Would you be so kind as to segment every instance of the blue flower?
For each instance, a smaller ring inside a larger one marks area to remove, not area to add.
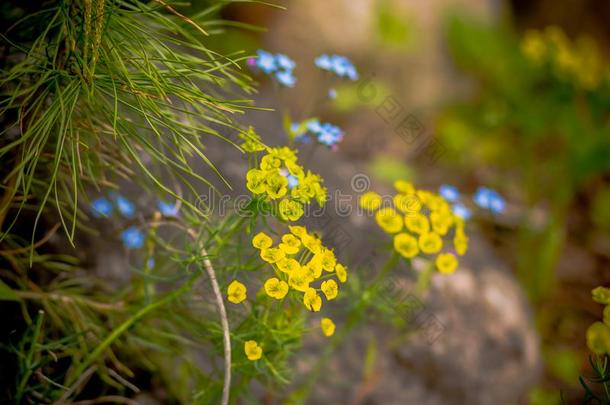
[[[346,67],[346,75],[350,80],[354,81],[358,80],[359,76],[354,66],[350,64],[350,65]]]
[[[494,191],[491,197],[490,203],[489,204],[489,208],[491,212],[495,214],[499,214],[503,213],[505,209],[506,203],[503,197],[501,197],[498,193]]]
[[[331,99],[336,99],[337,95],[337,91],[333,88],[330,88],[328,92],[328,97]]]
[[[283,54],[276,54],[275,56],[277,65],[282,69],[284,69],[288,71],[291,71],[296,67],[296,63],[290,58],[287,55]]]
[[[256,65],[259,69],[268,74],[274,72],[277,68],[276,59],[273,54],[260,49],[257,52],[258,58],[257,56]]]
[[[150,257],[147,261],[147,263],[146,264],[148,269],[153,269],[155,266],[155,259],[152,257]]]
[[[102,197],[95,200],[91,203],[91,207],[93,215],[98,218],[103,217],[108,217],[112,214],[113,207],[111,203],[108,199]]]
[[[307,131],[313,135],[318,142],[330,147],[335,147],[343,139],[344,133],[339,127],[329,123],[321,123],[316,119],[311,119],[306,121],[306,125]],[[306,132],[305,134],[300,134],[294,139],[300,142],[309,143],[309,139]]]
[[[134,226],[128,228],[121,233],[121,238],[125,247],[128,249],[138,249],[142,247],[144,243],[144,234]]]
[[[444,184],[440,186],[439,190],[439,194],[446,200],[450,202],[455,202],[459,199],[460,195],[459,191],[456,187],[451,185]]]
[[[276,78],[279,83],[284,86],[289,87],[294,87],[296,80],[295,76],[293,75],[291,71],[278,71],[275,75]]]
[[[346,58],[342,56],[337,55],[333,55],[332,57],[331,55],[332,65],[331,70],[335,72],[338,76],[346,76],[347,74],[347,69],[350,64],[349,60]]]
[[[336,55],[330,55],[323,54],[314,59],[314,63],[318,68],[335,73],[338,77],[347,77],[352,80],[358,80],[358,74],[356,69],[349,59],[344,56]]]
[[[288,188],[291,189],[295,187],[299,184],[299,181],[297,177],[293,175],[289,175],[287,176],[288,184]]]
[[[267,74],[273,74],[276,80],[282,85],[288,87],[294,87],[296,82],[296,78],[293,73],[294,68],[296,67],[296,63],[291,58],[284,54],[275,54],[259,49],[257,52],[257,57],[253,62],[248,64],[255,67]]]
[[[484,209],[489,209],[492,213],[497,214],[504,212],[505,208],[505,202],[504,198],[499,195],[495,190],[490,189],[486,187],[479,187],[473,196],[473,200],[476,205]]]
[[[135,213],[135,205],[131,201],[124,197],[118,194],[114,194],[115,202],[120,213],[126,218],[130,219],[134,217]]]
[[[307,129],[312,132],[315,133],[320,132],[322,129],[320,122],[316,119],[312,119],[308,121],[307,125]]]
[[[458,203],[453,205],[452,210],[455,215],[465,220],[467,220],[471,218],[471,211],[461,203]]]
[[[323,70],[331,70],[333,66],[333,63],[329,55],[323,54],[316,58],[315,57],[314,63],[317,67]]]
[[[321,125],[321,130],[316,133],[319,142],[328,146],[332,146],[341,141],[343,137],[343,133],[340,128],[329,123],[325,123]]]
[[[164,201],[160,200],[158,202],[158,208],[162,215],[168,217],[177,217],[178,215],[178,205],[175,203],[168,203]]]

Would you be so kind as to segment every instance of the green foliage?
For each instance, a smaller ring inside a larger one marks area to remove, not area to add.
[[[385,0],[378,3],[376,14],[375,29],[380,43],[390,48],[403,51],[411,47],[414,42],[413,38],[414,34],[412,27],[413,22],[409,15],[407,15],[405,11],[401,12],[391,1]]]
[[[205,20],[200,23],[168,12],[163,2],[147,4],[139,1],[85,1],[79,2],[56,1],[36,13],[23,13],[2,38],[8,43],[10,64],[0,72],[2,95],[0,115],[7,117],[2,134],[8,141],[0,147],[0,156],[8,169],[3,176],[8,199],[1,211],[4,217],[9,209],[16,209],[11,225],[15,223],[22,209],[36,211],[34,233],[43,210],[49,202],[54,205],[69,239],[73,240],[77,224],[86,214],[78,209],[79,193],[89,186],[111,188],[115,179],[144,175],[143,182],[177,198],[180,197],[161,180],[168,175],[194,193],[193,181],[210,182],[192,170],[192,158],[200,159],[220,175],[204,152],[203,134],[229,140],[218,131],[221,127],[236,128],[230,115],[241,112],[248,102],[240,98],[227,99],[236,90],[253,91],[249,79],[239,71],[236,58],[218,54],[206,46],[203,36]],[[28,38],[11,39],[27,26],[33,27]],[[147,164],[151,160],[159,164],[154,168]]]
[[[374,159],[369,165],[369,170],[372,176],[390,184],[397,180],[406,179],[412,181],[414,177],[413,169],[403,162],[399,160],[388,157]]]
[[[222,387],[223,368],[204,373],[196,356],[204,346],[211,362],[223,354],[222,332],[216,308],[206,293],[205,305],[201,305],[202,243],[218,256],[220,249],[235,248],[241,256],[241,245],[233,243],[232,236],[244,223],[240,221],[218,223],[206,222],[202,207],[192,202],[201,184],[214,188],[214,179],[224,180],[206,153],[205,142],[210,137],[221,138],[238,148],[228,136],[243,132],[235,123],[235,117],[252,103],[243,97],[254,90],[250,78],[241,71],[242,51],[227,55],[214,51],[212,35],[224,32],[217,13],[224,2],[217,2],[191,19],[164,2],[97,0],[70,1],[56,0],[38,8],[20,4],[3,4],[4,52],[0,76],[2,129],[0,151],[3,196],[0,202],[1,256],[0,301],[16,301],[22,311],[12,314],[23,330],[21,342],[5,346],[18,358],[19,373],[9,394],[16,400],[40,403],[108,395],[131,396],[135,387],[127,381],[143,371],[159,375],[169,396],[185,403],[218,401]],[[159,217],[147,218],[147,252],[158,260],[154,268],[136,263],[132,280],[121,286],[109,284],[89,270],[85,274],[78,259],[63,253],[65,239],[56,232],[61,227],[70,244],[75,245],[79,229],[90,231],[86,205],[93,190],[117,189],[117,181],[134,178],[146,191],[180,200],[182,219],[171,224],[181,230],[168,239],[158,235]],[[217,179],[206,178],[193,169],[198,161],[208,166]],[[185,239],[186,229],[199,235],[196,240]],[[224,284],[234,263],[218,278]],[[274,378],[269,368],[256,376]],[[255,374],[248,372],[241,377],[247,381]],[[56,242],[52,248],[47,244],[52,237]]]
[[[472,172],[483,166],[498,188],[524,207],[518,218],[506,225],[517,230],[515,262],[518,276],[536,307],[536,316],[544,345],[554,345],[545,349],[545,363],[553,381],[560,380],[565,384],[574,384],[580,365],[575,352],[556,350],[557,344],[569,344],[573,337],[561,332],[559,325],[570,322],[572,311],[566,311],[565,306],[545,305],[546,300],[561,300],[555,271],[568,239],[580,245],[587,242],[585,236],[598,230],[605,233],[606,209],[602,207],[606,198],[607,177],[610,172],[609,77],[609,67],[590,38],[584,37],[569,39],[557,26],[518,35],[507,23],[493,26],[462,17],[455,17],[448,21],[447,38],[456,64],[477,80],[473,95],[469,100],[456,103],[442,114],[438,128],[439,135],[453,153],[447,157]],[[532,395],[531,403],[558,403],[550,393],[557,389],[539,387]],[[574,230],[574,224],[580,221],[580,226]]]
[[[532,298],[539,301],[551,291],[554,281],[554,269],[566,238],[566,219],[577,195],[610,172],[610,127],[606,118],[609,112],[607,95],[609,88],[607,80],[601,78],[594,87],[580,83],[578,73],[592,68],[576,46],[572,49],[569,41],[554,28],[544,31],[549,41],[557,41],[576,60],[569,69],[558,70],[554,54],[546,55],[550,60],[548,65],[529,60],[515,34],[506,27],[492,27],[462,18],[453,18],[448,25],[448,40],[458,65],[476,77],[481,84],[476,98],[446,111],[439,126],[439,135],[454,148],[453,158],[470,169],[482,165],[495,169],[498,184],[516,184],[523,193],[522,199],[529,207],[550,204],[550,215],[542,227],[530,227],[527,220],[521,230],[519,261],[519,273]]]

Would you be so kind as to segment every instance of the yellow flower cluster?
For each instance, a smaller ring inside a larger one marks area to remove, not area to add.
[[[606,305],[603,312],[603,322],[595,322],[589,327],[586,334],[587,344],[591,351],[599,355],[610,354],[610,288],[598,287],[592,291],[593,300],[598,303]]]
[[[277,246],[273,246],[273,239],[264,232],[257,233],[252,240],[253,246],[260,251],[260,257],[272,266],[276,275],[266,280],[263,287],[265,292],[269,297],[280,300],[286,296],[290,289],[303,294],[302,299],[303,303],[308,310],[316,312],[320,310],[322,305],[322,294],[329,302],[337,297],[339,290],[338,284],[332,277],[333,273],[340,282],[344,283],[347,279],[347,268],[338,262],[333,251],[325,247],[317,236],[310,234],[303,226],[289,226],[290,232],[282,236],[280,242]],[[320,283],[315,286],[316,281]]]
[[[594,41],[586,37],[582,37],[573,42],[569,39],[559,27],[551,26],[542,31],[530,30],[525,33],[521,43],[521,49],[524,56],[537,65],[542,65],[546,63],[559,73],[573,80],[584,88],[589,90],[597,88],[604,76],[604,68],[599,51]]]
[[[400,180],[394,183],[397,194],[392,197],[393,207],[382,206],[383,201],[380,195],[371,191],[364,194],[360,197],[359,203],[362,208],[371,212],[375,212],[375,220],[384,232],[393,235],[393,242],[394,248],[401,256],[410,259],[422,254],[429,255],[436,255],[435,262],[437,270],[442,273],[447,274],[454,272],[458,265],[458,260],[452,252],[440,253],[445,243],[442,239],[448,237],[453,227],[453,248],[458,255],[464,255],[468,247],[468,238],[465,233],[463,219],[454,215],[449,204],[439,195],[423,190],[416,190],[411,183]]]
[[[295,151],[287,147],[280,148],[268,148],[266,155],[262,157],[259,167],[248,170],[246,177],[248,189],[257,196],[263,196],[269,201],[277,202],[277,210],[280,218],[285,221],[296,221],[304,214],[304,205],[315,199],[319,206],[323,206],[326,200],[327,190],[322,185],[322,180],[320,176],[304,170],[298,163]]]

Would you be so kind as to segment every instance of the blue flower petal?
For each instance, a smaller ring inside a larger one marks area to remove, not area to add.
[[[479,187],[475,193],[473,197],[473,200],[475,204],[481,208],[485,209],[489,209],[490,200],[490,196],[491,190],[485,187]]]
[[[451,185],[444,184],[440,186],[439,190],[439,194],[446,200],[450,202],[455,202],[459,199],[460,195],[459,191],[456,187]]]
[[[465,220],[467,220],[471,218],[471,211],[461,203],[458,203],[453,205],[452,210],[455,215]]]
[[[143,233],[138,229],[134,226],[128,228],[121,233],[121,239],[124,245],[128,249],[137,249],[141,248],[144,244],[144,240],[145,238]]]
[[[120,213],[126,218],[130,219],[134,217],[135,213],[135,205],[131,201],[124,197],[120,195],[116,195],[115,202]]]
[[[178,207],[176,203],[168,203],[164,201],[160,200],[159,200],[157,205],[159,210],[163,216],[170,217],[177,217],[178,215]]]
[[[490,196],[489,207],[490,211],[495,214],[500,214],[504,212],[506,204],[504,199],[497,192],[493,191]]]
[[[288,188],[291,189],[295,187],[299,184],[299,181],[297,177],[293,175],[289,175],[287,176],[288,184]]]
[[[113,207],[111,203],[108,199],[102,197],[95,200],[91,203],[91,208],[93,216],[99,218],[104,217],[108,217],[112,214]]]
[[[319,68],[325,70],[331,70],[331,69],[333,65],[332,61],[329,55],[324,54],[317,57],[314,61],[315,65]]]
[[[275,56],[273,54],[260,49],[256,52],[258,56],[256,62],[256,66],[264,72],[268,74],[273,72],[277,70],[277,65]]]
[[[296,63],[290,58],[287,55],[283,54],[276,54],[276,62],[279,67],[288,71],[292,71],[296,66]]]
[[[289,87],[294,87],[295,83],[296,83],[296,79],[292,72],[286,71],[278,71],[275,76],[279,83],[284,86]]]

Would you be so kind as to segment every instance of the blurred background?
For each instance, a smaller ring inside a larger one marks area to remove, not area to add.
[[[297,61],[295,89],[280,89],[262,75],[257,104],[277,111],[251,113],[247,118],[269,144],[286,143],[282,120],[287,114],[297,122],[314,116],[340,126],[346,134],[337,152],[303,145],[308,164],[325,176],[328,189],[350,192],[350,176],[366,172],[375,191],[387,191],[396,178],[409,178],[419,187],[434,189],[447,182],[470,196],[480,184],[495,188],[508,200],[505,215],[478,218],[471,223],[472,244],[466,263],[454,276],[433,279],[424,304],[444,331],[433,343],[420,335],[396,338],[391,330],[371,328],[358,333],[316,388],[311,403],[517,403],[540,404],[579,403],[583,394],[578,377],[590,371],[585,335],[588,325],[601,318],[602,307],[590,301],[592,288],[610,283],[610,105],[608,51],[610,3],[601,1],[554,1],[440,0],[420,1],[398,0],[294,0],[283,2],[284,9],[249,3],[232,4],[221,11],[222,18],[267,29],[235,31],[227,41],[219,45],[229,51],[246,47],[253,53],[259,48],[288,55]],[[358,81],[331,81],[313,66],[313,59],[324,52],[345,55],[357,66],[360,76]],[[376,237],[371,222],[353,217],[344,225],[351,238],[347,247],[348,263],[361,260],[365,250]],[[306,363],[298,365],[305,375],[310,371]],[[326,96],[331,88],[338,93],[335,99]]]

